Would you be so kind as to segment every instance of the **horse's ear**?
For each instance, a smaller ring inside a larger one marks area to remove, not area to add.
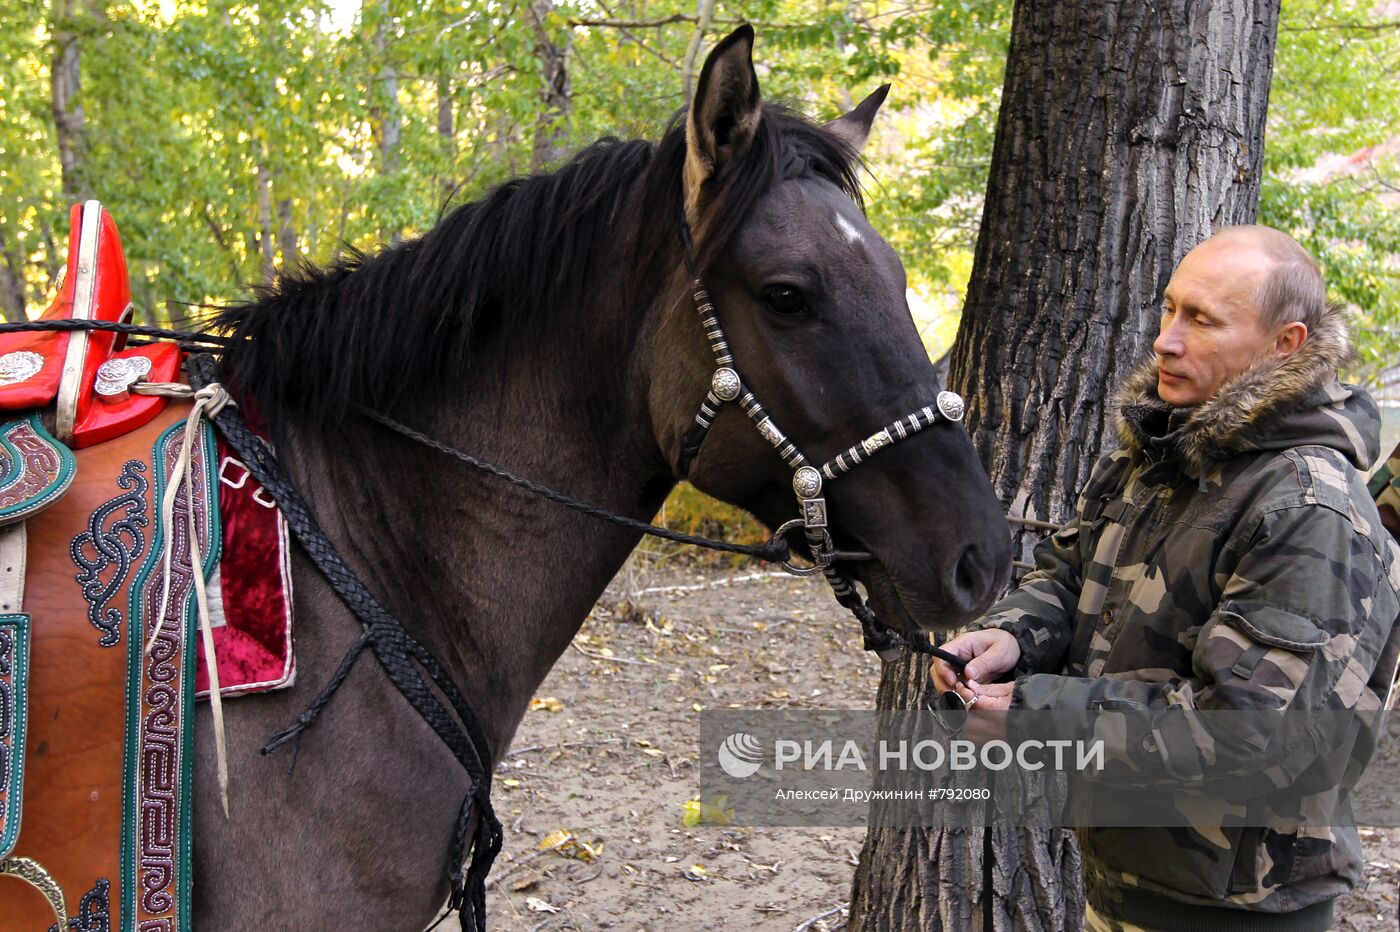
[[[742,154],[752,141],[760,120],[761,99],[758,81],[752,62],[754,29],[745,23],[721,41],[707,57],[696,86],[687,121],[687,149],[684,181],[687,217],[694,225],[704,184],[717,175],[726,163]]]
[[[868,137],[876,115],[887,96],[890,89],[890,84],[884,84],[868,96],[858,105],[848,113],[824,125],[824,129],[840,138],[857,153],[861,151]]]

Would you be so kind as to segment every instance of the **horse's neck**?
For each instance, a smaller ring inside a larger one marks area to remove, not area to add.
[[[594,602],[635,544],[638,535],[567,509],[392,434],[378,425],[358,424],[333,442],[310,435],[286,438],[296,481],[307,493],[329,537],[370,587],[414,634],[439,655],[481,717],[497,754],[502,752],[536,686],[568,644]],[[645,343],[614,331],[606,340],[627,342],[629,347],[569,345],[563,333],[533,336],[527,353],[477,353],[465,389],[447,390],[435,409],[404,413],[405,420],[481,458],[615,512],[646,519],[654,512],[671,485],[646,418],[645,364],[636,354]]]

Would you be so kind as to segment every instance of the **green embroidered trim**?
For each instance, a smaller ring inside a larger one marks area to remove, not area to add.
[[[125,932],[136,932],[137,896],[136,834],[140,819],[136,780],[139,763],[141,720],[140,690],[144,679],[144,650],[147,634],[143,592],[150,577],[159,573],[167,529],[161,526],[158,506],[153,517],[150,549],[144,564],[131,582],[128,621],[128,646],[125,747],[123,757],[123,804],[120,893],[121,914],[112,924]],[[172,893],[179,898],[175,932],[191,929],[193,790],[195,697],[194,690],[198,636],[198,607],[193,589],[186,595],[184,636],[181,655],[179,798],[178,838],[173,846],[176,854],[176,883]],[[218,512],[218,483],[215,436],[208,422],[200,422],[204,483],[209,502],[203,573],[207,581],[218,564],[221,548],[221,525]],[[168,481],[164,451],[184,427],[183,421],[165,430],[153,445],[154,503],[162,501]]]
[[[18,502],[0,508],[0,524],[13,523],[41,510],[63,495],[72,483],[75,475],[75,461],[73,453],[67,446],[59,442],[46,431],[38,413],[33,413],[0,426],[0,455],[6,458],[9,467],[5,472],[6,481],[0,489],[0,494],[11,488],[25,477],[27,470],[25,460],[10,438],[12,433],[27,428],[35,434],[39,441],[54,452],[59,460],[59,469],[55,477],[37,491]]]
[[[6,633],[11,644],[6,660],[10,669],[5,684],[10,693],[3,712],[9,716],[3,739],[5,759],[0,764],[4,769],[0,773],[0,858],[6,857],[12,850],[19,832],[22,809],[22,795],[26,748],[26,731],[28,698],[29,618],[27,614],[0,614],[0,630]]]

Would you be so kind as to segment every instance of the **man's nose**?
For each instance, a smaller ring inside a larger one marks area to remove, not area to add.
[[[1154,351],[1161,356],[1180,356],[1183,351],[1183,345],[1175,319],[1170,322],[1163,324],[1153,345]]]

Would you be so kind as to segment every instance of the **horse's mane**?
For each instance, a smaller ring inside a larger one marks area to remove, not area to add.
[[[467,365],[470,348],[495,332],[533,322],[579,301],[592,273],[622,239],[623,292],[642,307],[671,276],[679,259],[685,132],[680,113],[659,142],[598,140],[553,172],[515,179],[494,189],[481,200],[457,208],[429,232],[370,255],[356,250],[330,266],[284,269],[272,286],[258,291],[254,300],[221,309],[208,328],[234,338],[222,356],[222,378],[236,391],[250,393],[273,423],[292,413],[330,426],[358,404],[389,412],[414,403]],[[832,182],[859,203],[858,156],[839,139],[783,107],[766,104],[752,147],[714,179],[695,236],[697,264],[702,271],[719,257],[763,193],[781,179],[814,175]]]

